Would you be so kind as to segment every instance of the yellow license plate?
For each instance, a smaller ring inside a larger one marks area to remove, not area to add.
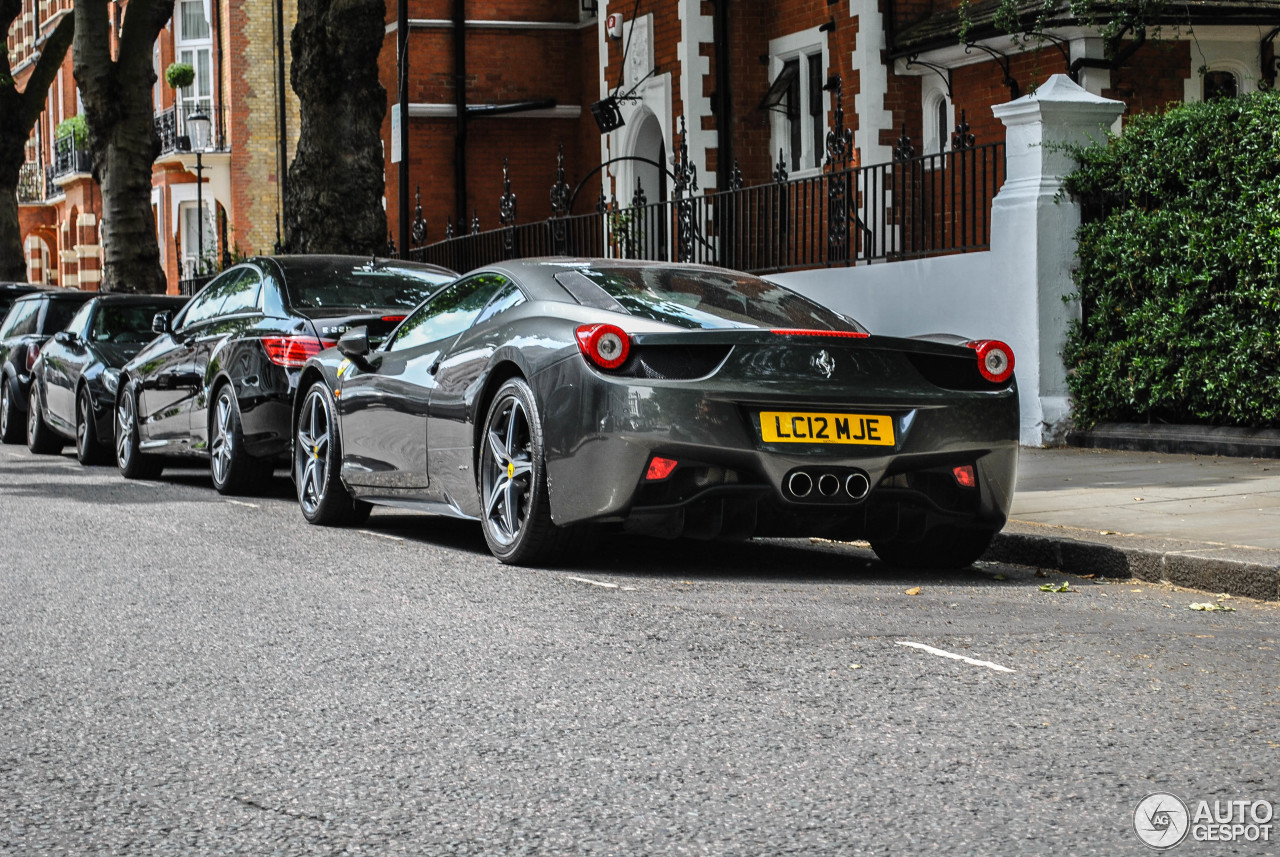
[[[768,443],[807,443],[871,445],[891,445],[895,443],[892,417],[880,415],[798,412],[766,412],[760,414],[762,439]]]

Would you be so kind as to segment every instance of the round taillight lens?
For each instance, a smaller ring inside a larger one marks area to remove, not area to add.
[[[587,358],[600,367],[606,369],[616,369],[626,361],[630,348],[630,336],[619,327],[609,324],[582,325],[575,332],[580,349]]]
[[[39,344],[32,344],[29,348],[26,354],[25,363],[27,372],[31,372],[40,355],[41,351]]]
[[[993,383],[1002,383],[1006,381],[1012,376],[1014,369],[1014,355],[1010,346],[1003,342],[995,340],[982,340],[966,343],[969,347],[975,349],[977,353],[979,371],[985,379]]]

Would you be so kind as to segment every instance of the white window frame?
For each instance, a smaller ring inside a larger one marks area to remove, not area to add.
[[[803,178],[821,174],[825,144],[825,132],[816,141],[809,113],[808,68],[809,57],[818,55],[824,74],[831,67],[826,34],[816,27],[769,41],[769,82],[775,81],[788,61],[799,60],[800,102],[799,108],[801,148],[799,169],[792,169],[791,133],[787,117],[777,110],[770,110],[771,146],[770,163],[776,164],[777,152],[782,151],[789,178]],[[830,125],[831,97],[827,90],[822,90],[822,126],[825,130]]]
[[[178,93],[178,114],[181,122],[180,133],[185,133],[185,119],[197,106],[201,107],[206,115],[213,117],[214,71],[212,49],[212,31],[208,5],[199,0],[177,0],[173,17],[177,22],[174,31],[175,60],[179,62],[189,62],[195,71],[195,79],[190,87],[183,87]],[[193,3],[203,11],[208,35],[198,38],[189,38],[184,31],[182,20],[183,5],[187,2]],[[208,69],[206,76],[201,74],[201,54],[205,59]],[[197,94],[207,85],[208,95]]]

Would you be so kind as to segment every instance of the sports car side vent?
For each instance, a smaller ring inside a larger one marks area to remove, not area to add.
[[[956,356],[907,352],[906,355],[915,368],[928,382],[945,389],[965,391],[990,391],[1007,389],[1011,383],[1010,377],[1000,382],[990,381],[978,372],[974,355]]]

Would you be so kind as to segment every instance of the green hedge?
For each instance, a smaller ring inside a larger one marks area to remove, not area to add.
[[[1280,428],[1280,108],[1280,93],[1266,92],[1245,97],[1176,107],[1163,114],[1132,117],[1122,136],[1075,153],[1080,168],[1067,181],[1068,190],[1085,205],[1085,222],[1079,230],[1078,267],[1074,276],[1083,312],[1082,321],[1072,327],[1064,354],[1077,426],[1087,428],[1100,422],[1151,421]]]

